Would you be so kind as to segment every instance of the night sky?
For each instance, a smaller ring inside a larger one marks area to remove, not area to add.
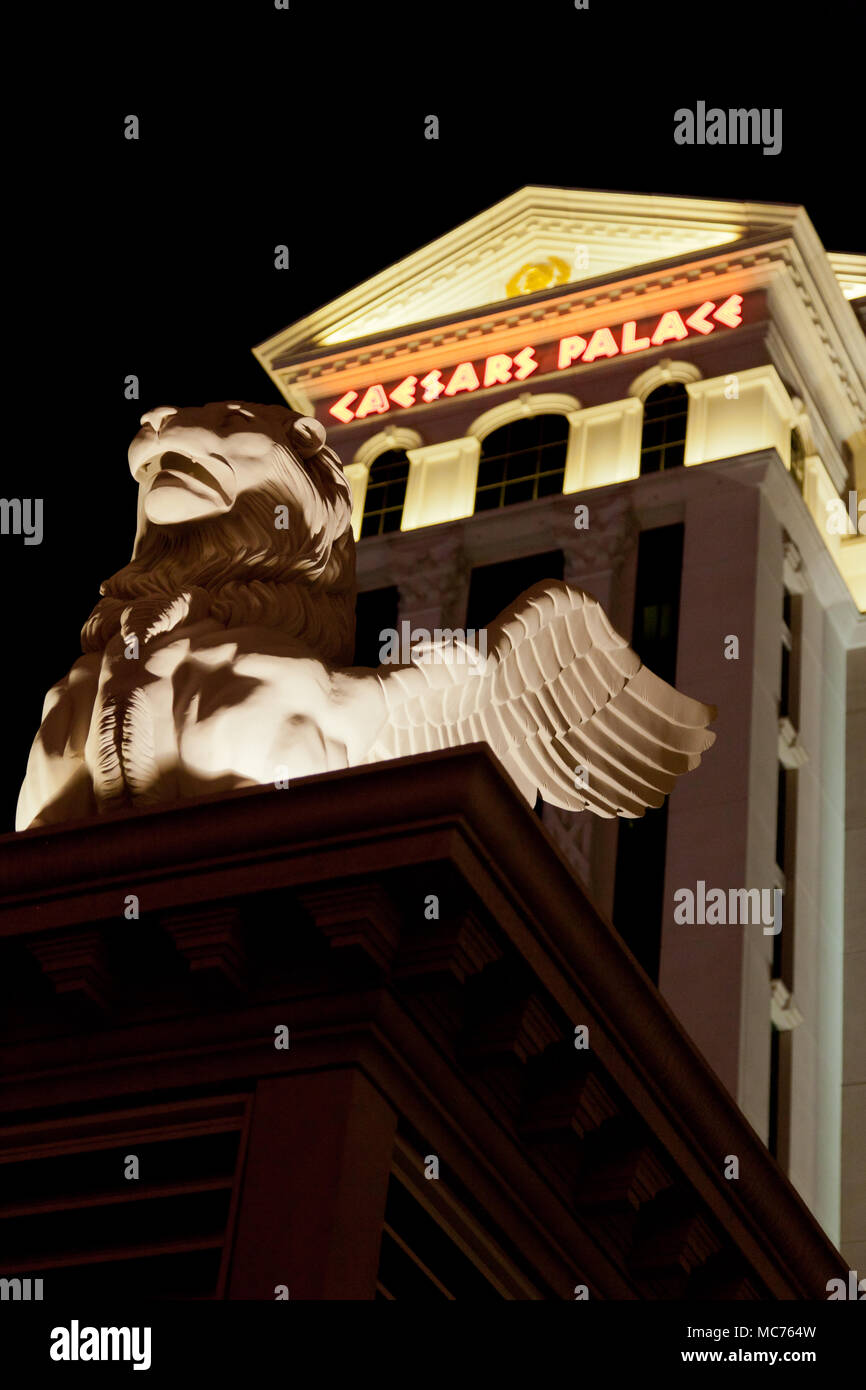
[[[0,536],[7,623],[4,644],[5,755],[0,774],[0,828],[12,828],[17,792],[45,693],[79,655],[78,634],[104,579],[128,560],[135,529],[135,495],[125,455],[143,409],[229,398],[279,400],[249,348],[527,183],[805,204],[828,250],[863,251],[863,79],[854,60],[864,38],[863,6],[851,0],[810,5],[617,3],[599,0],[576,12],[572,0],[535,0],[530,6],[476,4],[352,5],[292,0],[289,12],[274,10],[273,0],[246,0],[241,4],[113,6],[70,18],[69,48],[49,76],[42,66],[6,129],[6,280],[7,410],[14,416],[2,495],[44,498],[44,540],[38,547]],[[775,158],[751,147],[688,148],[673,143],[673,111],[702,99],[710,106],[783,108],[783,148]],[[141,381],[141,402],[124,400],[124,378],[133,372]],[[291,270],[275,270],[273,247],[290,246]],[[141,140],[124,140],[124,116],[140,117]],[[424,140],[424,117],[440,119],[439,142]]]

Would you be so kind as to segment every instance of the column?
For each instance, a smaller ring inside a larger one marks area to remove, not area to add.
[[[287,1285],[290,1299],[325,1300],[372,1300],[374,1296],[380,1243],[397,1117],[370,1081],[359,1070],[343,1069],[265,1079],[257,1085],[234,1239],[228,1298],[274,1300],[276,1286]]]

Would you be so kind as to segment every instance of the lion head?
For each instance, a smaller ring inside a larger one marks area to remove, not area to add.
[[[139,486],[138,529],[131,562],[99,587],[102,597],[82,631],[83,651],[99,651],[125,623],[130,606],[151,610],[168,607],[182,596],[194,595],[196,616],[209,616],[229,628],[250,625],[276,627],[301,640],[328,662],[347,665],[353,657],[355,589],[351,491],[337,455],[325,445],[324,426],[285,407],[232,402],[185,408],[162,407],[145,414],[129,450],[129,467]]]

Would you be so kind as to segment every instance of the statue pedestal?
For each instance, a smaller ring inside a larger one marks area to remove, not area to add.
[[[597,915],[544,831],[484,746],[474,746],[307,779],[285,790],[259,790],[0,838],[0,966],[4,1012],[0,1148],[4,1166],[3,1274],[44,1279],[45,1301],[106,1292],[122,1276],[125,1293],[160,1297],[354,1299],[438,1296],[571,1300],[582,1285],[592,1298],[824,1298],[827,1279],[846,1276],[842,1261],[611,927]],[[740,1180],[725,1181],[725,1155],[739,1156]]]

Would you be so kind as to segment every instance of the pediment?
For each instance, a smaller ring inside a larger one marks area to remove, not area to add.
[[[789,206],[527,186],[329,303],[254,349],[261,363],[271,369],[298,355],[370,337],[381,337],[412,325],[450,316],[558,285],[578,283],[737,241],[770,228],[792,227],[806,218],[803,208]]]

